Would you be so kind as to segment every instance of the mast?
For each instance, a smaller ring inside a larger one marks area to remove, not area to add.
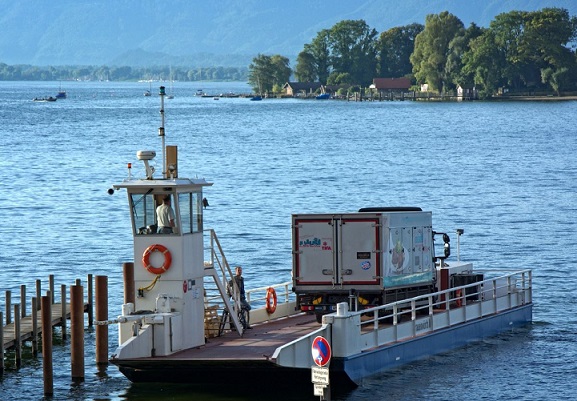
[[[166,164],[166,154],[165,139],[164,116],[164,105],[165,87],[160,85],[159,91],[160,101],[160,105],[161,125],[159,128],[159,135],[162,140],[162,153],[163,157],[162,162],[162,173],[163,179],[167,179]]]

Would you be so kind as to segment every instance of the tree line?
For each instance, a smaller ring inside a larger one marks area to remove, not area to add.
[[[227,67],[193,68],[160,66],[156,67],[138,68],[126,66],[115,67],[101,66],[64,66],[56,67],[52,66],[42,67],[27,65],[8,65],[0,62],[0,80],[9,81],[49,81],[70,80],[93,81],[128,81],[147,80],[202,81],[206,80],[221,81],[246,81],[248,77],[248,67]]]
[[[446,93],[458,87],[476,87],[482,97],[492,96],[501,88],[516,90],[538,90],[553,91],[558,94],[562,91],[577,90],[577,59],[575,49],[577,34],[577,17],[571,17],[565,8],[545,8],[535,12],[513,11],[497,15],[486,29],[473,24],[466,28],[460,19],[447,11],[428,15],[424,25],[416,23],[390,29],[380,34],[363,20],[347,20],[339,22],[329,29],[321,30],[311,42],[304,45],[304,49],[298,54],[294,70],[290,69],[288,59],[279,55],[270,56],[258,55],[249,66],[249,82],[256,92],[277,90],[293,75],[300,82],[317,82],[330,85],[347,84],[369,86],[375,77],[393,78],[398,77],[409,77],[415,85],[428,84],[430,90]]]

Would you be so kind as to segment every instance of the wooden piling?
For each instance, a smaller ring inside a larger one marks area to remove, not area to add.
[[[61,287],[61,318],[62,338],[63,342],[65,341],[67,336],[66,332],[67,320],[67,304],[66,289],[66,285],[62,284]]]
[[[41,296],[42,298],[41,291],[41,280],[37,279],[36,282],[36,291],[37,307],[38,312],[41,308]]]
[[[42,344],[43,366],[44,388],[44,396],[52,396],[54,392],[53,389],[53,372],[52,349],[52,330],[51,313],[52,297],[48,295],[49,296],[43,296],[41,301],[42,331]]]
[[[61,306],[54,306],[54,291],[45,291],[45,296],[50,302],[49,312],[46,318],[43,314],[42,306],[43,296],[31,298],[31,313],[27,313],[27,308],[25,304],[27,300],[26,285],[20,285],[20,298],[23,303],[13,305],[12,300],[12,291],[6,291],[6,311],[0,312],[0,338],[4,338],[6,331],[10,333],[8,344],[2,344],[0,356],[0,377],[5,368],[5,350],[4,345],[14,350],[16,367],[20,369],[22,362],[22,354],[24,343],[24,339],[31,342],[32,356],[37,357],[40,349],[45,355],[45,347],[44,340],[46,335],[50,335],[50,343],[53,339],[53,325],[58,325],[62,327],[62,339],[65,340],[70,335],[66,327],[68,318],[72,319],[71,315],[72,311],[67,301],[66,285],[61,285]],[[79,302],[77,306],[80,310],[80,336],[83,340],[84,330],[84,323],[83,316],[85,309],[84,295],[81,290]],[[105,305],[102,313],[106,321],[108,317],[107,290],[107,277],[104,277],[104,293],[100,296]],[[100,359],[107,362],[108,346],[108,332],[105,336],[101,335],[105,346],[101,346],[104,357]],[[36,294],[41,293],[41,280],[36,280]],[[50,275],[50,287],[54,289],[54,276]],[[84,345],[82,347],[80,360],[84,363]],[[42,319],[47,319],[48,327],[44,328]],[[89,275],[89,280],[92,280],[92,275]],[[54,310],[55,316],[51,315]],[[80,285],[81,289],[85,288]],[[40,335],[42,331],[44,335]]]
[[[26,285],[21,285],[21,296],[20,298],[21,312],[20,316],[23,318],[26,317]]]
[[[85,376],[84,353],[84,310],[83,287],[79,285],[74,285],[70,287],[71,325],[71,373],[72,379],[79,379],[83,380]]]
[[[7,289],[5,297],[6,307],[6,325],[12,323],[12,317],[11,312],[12,314],[11,308],[12,310],[11,301],[11,291]]]
[[[108,320],[108,299],[107,276],[95,276],[95,303],[96,321],[104,321]],[[96,364],[108,364],[108,325],[97,325],[95,330],[96,336]]]
[[[5,365],[4,364],[4,348],[2,345],[0,348],[0,378],[3,374]],[[3,312],[0,311],[0,338],[4,339],[4,333],[3,316]]]
[[[16,367],[20,369],[22,362],[22,352],[21,329],[21,325],[20,304],[15,304],[14,307],[14,335],[15,353],[15,357]]]
[[[123,265],[124,290],[124,304],[130,303],[135,304],[135,294],[134,271],[134,263],[130,262],[124,262]]]
[[[51,305],[55,303],[55,279],[54,275],[49,275],[49,288],[51,301]]]
[[[33,296],[32,301],[32,353],[35,358],[38,354],[38,309],[39,299]]]
[[[87,309],[88,317],[88,324],[91,328],[93,325],[94,316],[93,311],[94,307],[93,302],[93,276],[92,274],[88,274],[87,281],[87,297],[88,311]]]

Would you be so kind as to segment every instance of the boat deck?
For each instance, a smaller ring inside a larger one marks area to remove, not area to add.
[[[251,329],[245,330],[241,338],[236,331],[226,332],[222,336],[208,339],[204,346],[184,350],[171,355],[152,358],[138,358],[142,360],[153,359],[158,361],[163,359],[172,361],[185,360],[189,361],[256,360],[269,360],[277,348],[306,334],[320,327],[316,320],[314,315],[300,314],[293,316],[259,324],[253,325]]]

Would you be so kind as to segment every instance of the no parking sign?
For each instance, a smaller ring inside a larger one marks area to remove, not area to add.
[[[323,336],[318,336],[313,340],[311,350],[313,359],[316,365],[320,367],[323,367],[329,364],[331,356],[331,348],[329,343]]]

